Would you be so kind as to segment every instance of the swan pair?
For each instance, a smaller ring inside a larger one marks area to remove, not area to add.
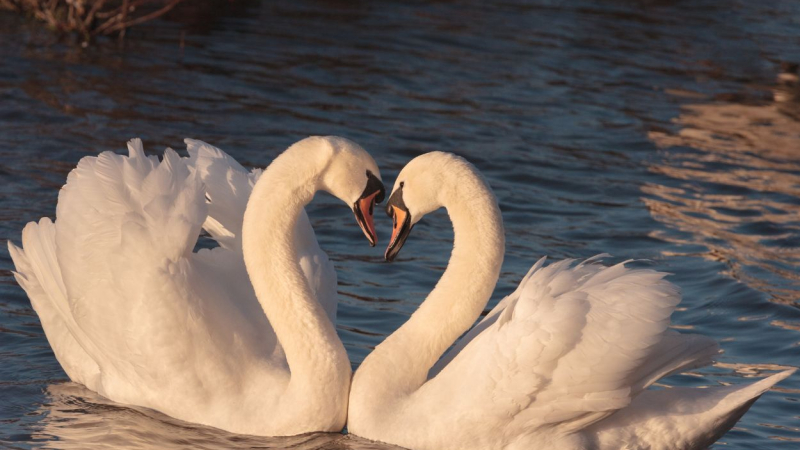
[[[427,213],[445,206],[455,227],[455,245],[447,271],[418,311],[369,355],[351,380],[349,359],[335,331],[336,273],[317,243],[304,209],[318,190],[325,190],[349,205],[371,245],[376,244],[373,209],[385,196],[378,167],[366,151],[351,141],[336,137],[311,137],[294,144],[264,170],[247,171],[226,153],[200,141],[187,140],[189,159],[167,149],[162,160],[144,154],[140,140],[131,140],[127,157],[108,152],[82,159],[59,194],[56,223],[45,218],[24,227],[21,249],[9,243],[17,281],[27,291],[56,356],[70,378],[115,401],[152,408],[174,417],[241,433],[277,436],[347,428],[356,435],[417,450],[571,448],[704,448],[730,428],[760,394],[792,372],[788,370],[750,385],[704,389],[645,390],[667,374],[710,363],[718,348],[711,339],[667,331],[670,316],[679,300],[678,290],[655,271],[602,266],[595,260],[535,265],[517,288],[454,345],[479,317],[496,284],[504,253],[504,232],[496,199],[476,168],[457,156],[436,152],[417,157],[401,171],[386,207],[395,224],[385,259],[394,259],[415,224]],[[220,244],[217,248],[193,251],[202,228]]]

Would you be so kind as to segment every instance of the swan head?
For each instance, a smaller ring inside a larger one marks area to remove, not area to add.
[[[390,262],[395,258],[404,244],[414,225],[426,215],[444,206],[453,189],[458,189],[459,184],[477,174],[477,170],[466,160],[451,153],[439,152],[432,152],[414,158],[402,169],[396,180],[386,208],[387,215],[393,219],[393,227],[391,239],[385,253],[385,259]]]
[[[373,158],[360,146],[354,142],[344,138],[333,136],[307,138],[297,143],[302,145],[306,144],[321,145],[330,151],[328,161],[320,174],[320,183],[319,188],[331,194],[344,202],[351,207],[357,222],[367,238],[371,246],[375,246],[377,239],[374,223],[374,208],[376,203],[380,203],[384,200],[385,192],[378,167]]]

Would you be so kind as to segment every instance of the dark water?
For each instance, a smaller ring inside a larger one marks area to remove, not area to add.
[[[612,253],[615,260],[646,258],[656,268],[671,272],[686,297],[673,318],[674,326],[718,338],[725,351],[716,365],[666,380],[671,385],[705,386],[749,381],[800,363],[800,98],[791,63],[800,62],[800,1],[508,1],[490,7],[478,2],[257,2],[240,0],[180,8],[170,17],[129,32],[125,47],[107,41],[83,50],[16,16],[0,12],[0,238],[18,241],[24,223],[54,214],[58,188],[81,157],[112,149],[122,152],[127,139],[141,136],[150,152],[180,146],[187,135],[218,145],[249,166],[263,166],[294,141],[311,134],[336,134],[354,139],[374,154],[389,184],[409,158],[436,149],[463,154],[485,173],[500,200],[508,236],[507,257],[495,299],[512,290],[530,265],[544,253],[555,259]],[[0,252],[0,444],[12,448],[181,448],[379,448],[349,436],[321,435],[279,440],[235,436],[108,402],[65,379],[27,299],[10,274],[11,262],[4,247]],[[439,277],[449,254],[452,235],[444,213],[433,214],[417,226],[398,263],[383,264],[380,249],[368,248],[349,211],[327,197],[319,197],[309,209],[322,246],[336,262],[340,281],[339,332],[355,365],[414,310]],[[749,449],[795,449],[800,445],[800,376],[793,376],[765,395],[714,448]],[[389,234],[389,219],[377,217],[382,244]]]

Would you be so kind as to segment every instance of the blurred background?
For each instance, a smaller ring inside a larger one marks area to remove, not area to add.
[[[124,153],[126,140],[141,136],[149,153],[159,154],[168,146],[184,152],[182,138],[193,137],[219,146],[248,167],[263,167],[290,144],[308,135],[337,134],[357,141],[376,158],[389,189],[402,166],[416,155],[440,149],[465,156],[484,173],[499,198],[507,234],[507,256],[492,304],[511,291],[538,257],[583,258],[607,251],[610,262],[644,258],[639,264],[672,273],[670,280],[682,288],[684,299],[673,317],[674,328],[714,336],[725,350],[714,366],[669,378],[661,385],[706,386],[752,381],[782,368],[800,366],[800,146],[800,1],[641,0],[507,1],[404,1],[400,2],[215,0],[183,3],[160,18],[128,29],[124,41],[101,37],[82,47],[80,37],[62,36],[19,14],[0,12],[0,240],[19,242],[24,223],[54,214],[58,191],[80,158],[108,150]],[[153,412],[114,404],[68,381],[52,353],[28,300],[11,275],[13,265],[4,246],[0,249],[0,446],[15,448],[235,448],[387,448],[333,435],[281,440],[241,437],[176,421]],[[391,219],[376,213],[379,248],[368,247],[349,210],[323,193],[308,207],[318,238],[338,268],[340,295],[338,330],[355,368],[374,346],[406,320],[437,281],[447,263],[453,236],[446,213],[438,212],[418,224],[396,263],[383,263],[382,251],[390,232]],[[795,449],[800,441],[800,375],[793,376],[763,396],[714,449]]]

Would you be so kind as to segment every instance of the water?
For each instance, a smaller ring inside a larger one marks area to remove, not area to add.
[[[126,139],[139,136],[151,152],[181,145],[186,135],[218,145],[249,166],[263,166],[294,141],[311,134],[339,134],[353,139],[373,153],[389,185],[407,160],[426,151],[445,150],[463,154],[484,172],[500,200],[508,236],[507,255],[494,301],[514,288],[529,266],[544,253],[555,259],[611,253],[614,261],[644,257],[652,267],[671,272],[686,297],[673,317],[674,327],[716,337],[725,351],[716,365],[666,380],[671,385],[704,386],[751,381],[783,367],[797,366],[800,354],[800,108],[791,63],[800,62],[800,3],[793,1],[509,1],[490,7],[478,2],[319,2],[298,0],[290,3],[242,1],[186,6],[165,19],[132,30],[123,48],[110,41],[84,49],[60,41],[40,26],[1,12],[0,20],[0,238],[18,241],[24,223],[54,214],[58,188],[81,157],[112,149],[122,153]],[[319,435],[280,440],[235,436],[167,418],[155,412],[115,405],[68,381],[53,355],[27,299],[10,274],[11,260],[4,248],[0,252],[0,445],[11,447],[93,448],[150,447],[385,448],[350,437]],[[451,248],[452,233],[445,214],[437,213],[420,222],[395,264],[382,263],[382,250],[368,247],[350,212],[328,196],[321,196],[308,208],[322,246],[336,263],[340,281],[339,332],[355,365],[410,315],[439,278]],[[800,376],[794,376],[763,396],[715,448],[750,449],[794,449],[800,441]],[[376,217],[382,245],[389,235],[389,219]]]

